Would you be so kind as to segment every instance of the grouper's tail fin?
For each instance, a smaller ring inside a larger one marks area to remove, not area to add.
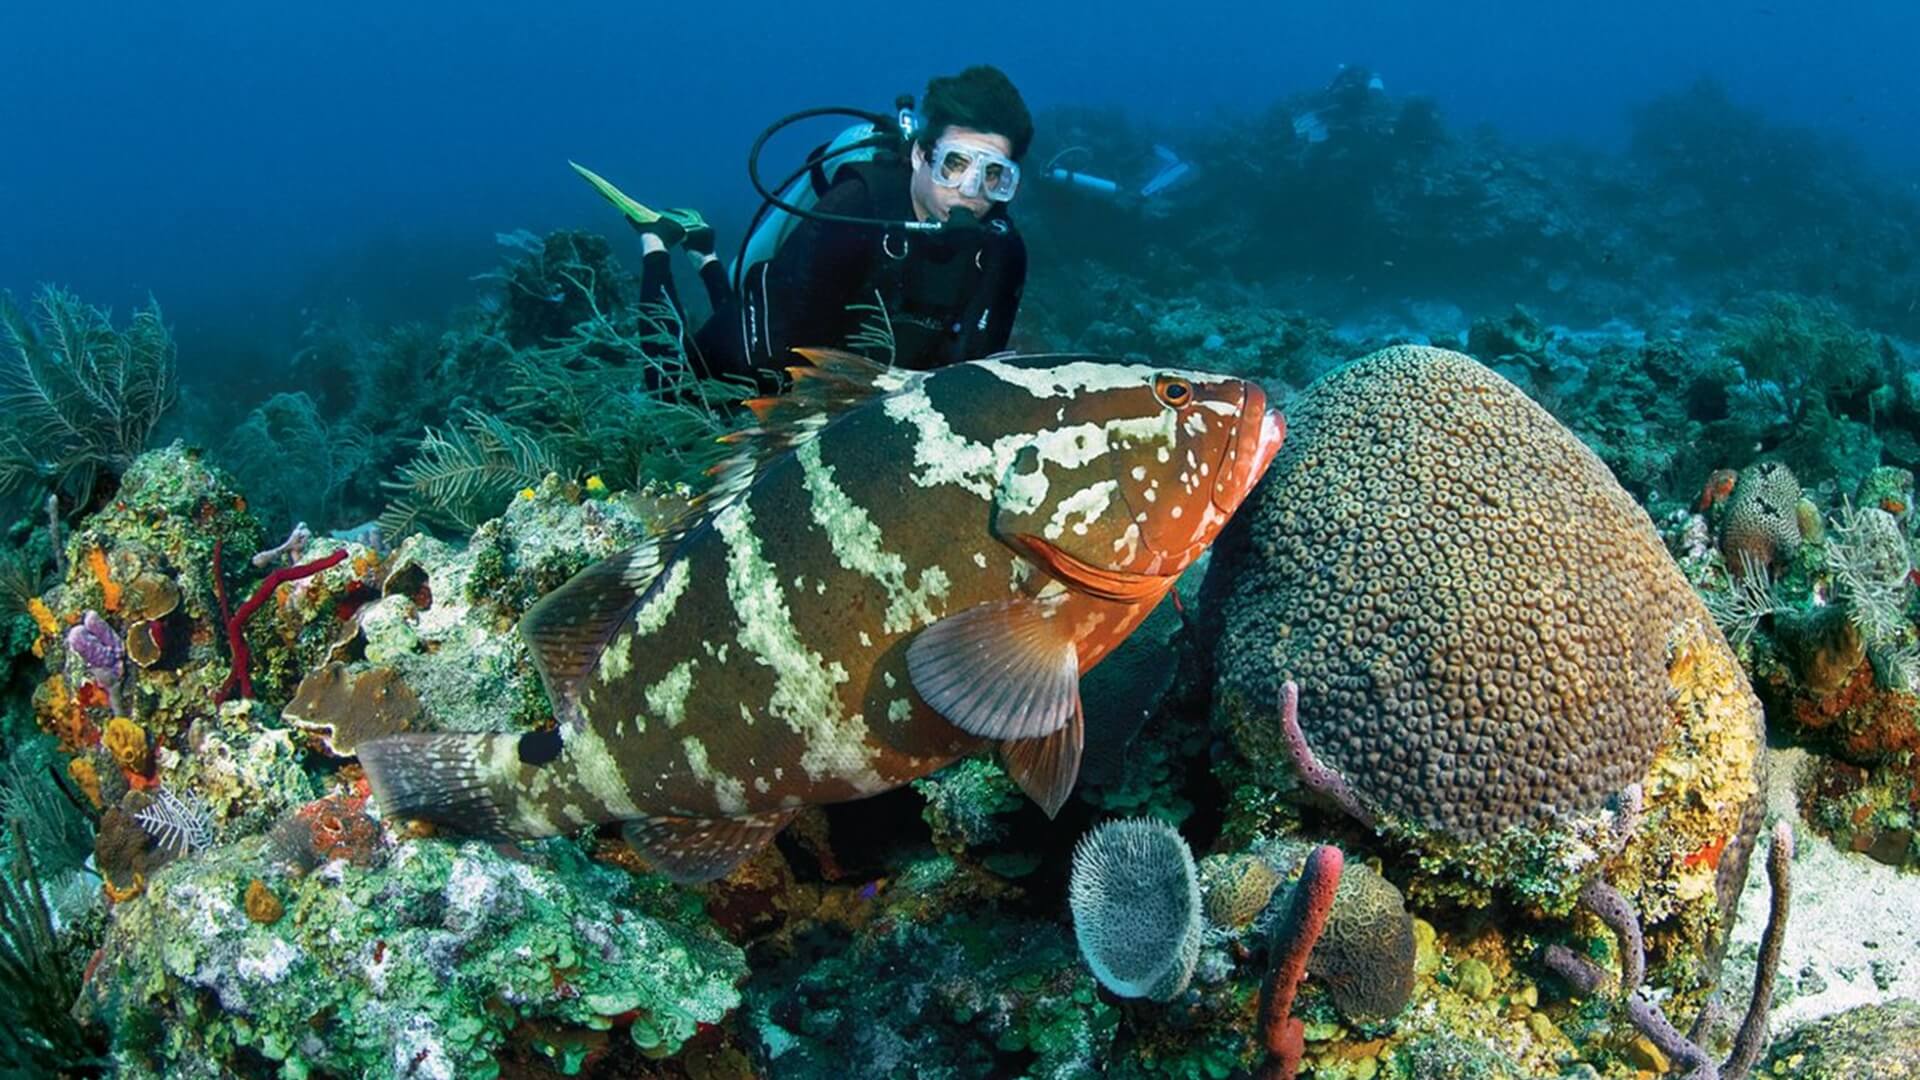
[[[520,764],[517,736],[486,734],[400,734],[372,740],[355,748],[384,818],[427,820],[464,834],[494,838],[525,838],[545,834],[541,829],[530,829],[517,811]]]

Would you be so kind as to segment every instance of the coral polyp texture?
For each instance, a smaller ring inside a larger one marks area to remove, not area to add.
[[[1323,982],[1343,1016],[1358,1020],[1389,1020],[1407,1004],[1413,990],[1416,949],[1413,924],[1398,888],[1363,863],[1349,863],[1341,878],[1330,916],[1309,960],[1308,971]]]
[[[1670,561],[1649,519],[1592,452],[1506,380],[1468,357],[1432,347],[1393,347],[1322,377],[1289,405],[1289,434],[1248,523],[1249,544],[1226,602],[1218,700],[1238,745],[1254,762],[1280,768],[1287,759],[1275,705],[1283,678],[1300,685],[1299,723],[1316,758],[1342,776],[1366,811],[1461,839],[1486,839],[1510,827],[1597,809],[1650,767],[1668,730],[1668,651],[1676,627],[1706,613]]]

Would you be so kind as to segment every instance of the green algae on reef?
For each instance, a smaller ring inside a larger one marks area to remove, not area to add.
[[[159,870],[141,897],[119,905],[83,1006],[111,1027],[123,1075],[185,1077],[278,1071],[279,1075],[482,1077],[498,1072],[497,1051],[516,1039],[548,1052],[563,1071],[583,1063],[558,1032],[629,1024],[630,1037],[645,1054],[664,1056],[677,1052],[702,1024],[718,1023],[737,1005],[746,967],[742,952],[705,927],[697,908],[584,858],[567,840],[543,844],[523,858],[509,858],[484,843],[407,843],[378,869],[336,862],[302,878],[286,875],[265,838],[252,838]],[[282,898],[284,915],[263,925],[242,901],[252,880],[262,880]]]

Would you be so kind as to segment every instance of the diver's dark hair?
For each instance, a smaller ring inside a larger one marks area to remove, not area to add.
[[[929,83],[920,106],[924,123],[916,139],[924,150],[929,151],[947,127],[958,126],[1005,136],[1011,145],[1011,157],[1017,161],[1024,157],[1033,138],[1033,122],[1026,104],[1018,91],[1003,72],[991,65],[975,65],[967,68],[956,75],[933,78]]]

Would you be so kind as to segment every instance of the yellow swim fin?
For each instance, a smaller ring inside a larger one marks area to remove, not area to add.
[[[577,163],[569,161],[570,166],[596,189],[606,199],[638,226],[651,226],[660,221],[662,215],[632,199],[612,184],[591,170]]]

